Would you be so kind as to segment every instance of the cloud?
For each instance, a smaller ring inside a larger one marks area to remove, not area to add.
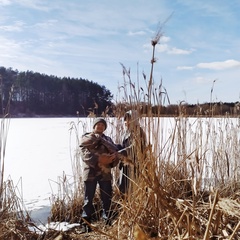
[[[198,68],[214,70],[222,70],[229,69],[233,68],[240,67],[240,61],[232,60],[225,60],[227,61],[218,62],[202,63],[197,64],[196,67]]]
[[[180,55],[187,55],[191,54],[194,50],[185,50],[177,48],[173,47],[175,48],[172,48],[169,50],[168,51],[169,54]]]
[[[186,50],[178,48],[175,47],[171,48],[166,44],[161,44],[157,45],[157,48],[156,48],[158,52],[166,52],[167,54],[176,55],[187,55],[191,54],[194,50],[193,49],[191,50]]]
[[[197,76],[199,77],[195,77],[193,80],[194,83],[199,84],[208,84],[212,82],[212,80],[202,76]]]
[[[140,35],[144,35],[147,33],[143,31],[137,31],[135,32],[131,31],[127,33],[129,34],[127,35],[132,36]]]
[[[162,43],[166,43],[171,41],[171,38],[166,36],[162,36],[160,39],[160,45]]]
[[[0,0],[0,7],[1,5],[4,6],[12,4],[11,3],[11,1],[9,0]]]
[[[21,21],[17,21],[12,25],[10,25],[0,26],[0,30],[2,30],[8,32],[18,32],[22,31],[23,27],[24,27],[24,23]]]
[[[171,39],[170,37],[162,36],[160,39],[160,45],[159,43],[156,47],[156,51],[162,53],[162,52],[166,52],[167,54],[176,55],[188,55],[192,53],[192,52],[196,50],[193,49],[187,50],[174,47],[170,47],[168,43],[172,40]],[[149,47],[149,46],[147,47],[145,44],[145,48],[150,48]]]
[[[160,44],[156,46],[156,48],[157,52],[163,53],[161,52],[168,52],[169,48],[170,47],[166,44]]]
[[[50,1],[51,2],[39,0],[31,1],[33,0],[25,0],[17,1],[15,0],[17,5],[18,3],[19,5],[29,9],[33,9],[47,12],[54,6],[54,2]],[[55,8],[58,8],[61,2],[61,1],[58,2],[60,3],[56,5]]]
[[[177,70],[192,70],[196,68],[202,69],[217,70],[225,70],[235,68],[240,68],[240,61],[232,60],[225,60],[227,61],[218,62],[200,63],[194,66],[179,66],[178,65]]]
[[[47,20],[43,22],[36,23],[34,26],[36,29],[42,28],[43,29],[48,29],[52,27],[56,27],[59,22],[57,22],[59,21],[54,19],[50,19],[48,20]]]
[[[0,48],[1,56],[5,55],[9,55],[8,56],[17,54],[21,49],[21,45],[17,42],[13,40],[10,40],[4,37],[0,37]]]
[[[192,66],[181,66],[177,67],[177,70],[192,70],[195,68]]]

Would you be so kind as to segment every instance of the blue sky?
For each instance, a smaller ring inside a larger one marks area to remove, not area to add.
[[[158,86],[162,82],[168,93],[171,104],[176,104],[182,101],[195,104],[212,101],[233,102],[240,101],[240,23],[239,19],[240,5],[239,0],[143,0],[20,0],[0,0],[0,66],[8,67],[22,71],[32,71],[62,77],[84,78],[105,86],[113,93],[116,100],[122,94],[119,88],[123,83],[122,69],[120,63],[124,64],[126,68],[130,68],[132,81],[140,84],[143,88],[147,85],[142,76],[143,71],[149,77],[151,67],[150,62],[152,55],[151,42],[160,26],[162,26],[162,36],[156,50],[157,61],[154,67],[154,84]]]

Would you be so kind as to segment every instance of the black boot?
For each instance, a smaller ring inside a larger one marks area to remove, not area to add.
[[[80,230],[80,234],[92,232],[92,230],[90,226],[91,222],[91,219],[89,218],[82,218],[80,222],[81,227]]]

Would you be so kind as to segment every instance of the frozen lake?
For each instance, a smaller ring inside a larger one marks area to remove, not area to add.
[[[63,174],[70,178],[73,176],[72,169],[72,159],[77,147],[77,140],[76,135],[81,136],[84,131],[91,131],[92,125],[92,118],[33,118],[15,118],[10,120],[9,130],[7,136],[6,152],[5,157],[4,180],[11,179],[16,187],[16,191],[23,201],[26,208],[31,214],[34,220],[46,221],[49,214],[51,200],[53,195],[58,195],[59,179]],[[77,130],[69,131],[73,123],[79,127]],[[106,132],[112,128],[109,126]]]
[[[77,147],[76,135],[70,132],[71,122],[78,123],[79,118],[20,118],[16,119],[11,119],[7,139],[5,162],[4,179],[12,178],[16,190],[24,201],[26,208],[32,212],[32,216],[35,220],[46,221],[49,214],[51,199],[52,195],[57,194],[58,188],[58,179],[65,174],[70,177],[73,175],[71,160],[74,152]],[[194,119],[187,119],[187,121],[179,124],[185,128],[178,130],[180,135],[182,130],[186,136],[187,141],[191,142],[186,150],[190,153],[200,144],[197,138],[199,134],[204,145],[199,147],[206,148],[211,159],[212,155],[212,151],[213,147],[211,142],[205,143],[204,139],[207,132],[204,130],[211,129],[210,137],[214,136],[216,148],[220,143],[220,147],[224,146],[230,157],[236,157],[239,152],[239,140],[240,136],[239,125],[239,119],[226,120],[222,119],[200,119],[198,120]],[[156,143],[157,148],[162,149],[161,156],[168,156],[168,148],[163,147],[171,143],[178,146],[178,143],[171,140],[176,122],[174,118],[162,118],[160,130],[158,129],[159,135],[155,135],[156,131],[146,131],[150,136],[152,143]],[[112,136],[114,141],[121,136],[120,128],[116,131],[117,126],[122,126],[121,121],[119,125],[115,123],[112,128],[110,123],[105,134]],[[83,118],[78,130],[78,137],[85,131],[90,131],[92,126],[90,118]],[[176,152],[171,156],[179,157],[176,146]],[[229,152],[232,148],[235,152]]]
[[[68,175],[72,175],[71,162],[71,151],[77,146],[73,146],[75,141],[70,145],[70,122],[78,119],[68,118],[20,118],[18,119],[11,119],[10,124],[9,131],[7,135],[7,143],[5,159],[5,168],[4,173],[5,179],[11,178],[17,187],[16,190],[23,199],[28,210],[35,209],[40,209],[45,212],[49,209],[45,207],[50,205],[50,198],[57,190],[57,185],[53,183],[57,182],[58,177],[63,175],[63,172]]]

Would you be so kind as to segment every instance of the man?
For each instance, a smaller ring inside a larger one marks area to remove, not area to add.
[[[130,185],[130,179],[135,180],[136,180],[138,174],[139,168],[139,157],[144,158],[144,156],[146,148],[146,135],[139,123],[137,111],[133,110],[132,110],[125,112],[124,118],[124,122],[126,129],[124,135],[123,133],[122,147],[123,149],[127,149],[125,152],[126,156],[131,160],[134,166],[134,167],[128,164],[124,164],[122,161],[119,165],[120,173],[118,185],[120,191],[123,196],[128,193]]]
[[[100,190],[100,195],[103,206],[103,214],[102,216],[107,225],[111,223],[111,209],[110,211],[112,196],[112,177],[111,168],[115,167],[118,164],[119,160],[116,149],[118,148],[113,142],[111,138],[107,136],[103,133],[106,129],[107,125],[106,121],[102,118],[96,118],[93,123],[93,132],[84,134],[82,137],[80,145],[80,152],[83,163],[83,170],[84,192],[84,203],[83,208],[82,217],[85,221],[82,222],[82,233],[91,231],[90,225],[85,222],[91,223],[94,213],[93,200],[96,190],[97,184],[99,184]]]

